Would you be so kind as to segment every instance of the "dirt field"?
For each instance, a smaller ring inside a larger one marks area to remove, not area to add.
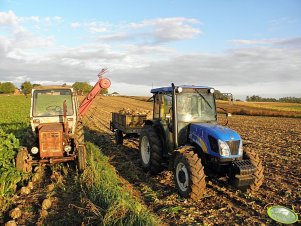
[[[137,190],[136,194],[165,222],[172,225],[189,225],[194,224],[217,225],[234,224],[241,225],[249,225],[272,224],[266,213],[267,207],[274,204],[282,205],[294,209],[297,213],[301,213],[301,119],[248,116],[234,116],[229,119],[229,127],[239,132],[244,141],[244,149],[254,150],[261,156],[265,170],[265,181],[259,192],[255,195],[249,195],[228,185],[224,177],[218,178],[214,175],[208,175],[206,179],[207,185],[207,191],[204,198],[198,202],[194,202],[179,197],[173,181],[173,174],[169,171],[165,171],[157,176],[152,176],[143,172],[140,164],[138,148],[138,140],[126,140],[123,146],[115,145],[113,136],[108,127],[111,116],[111,112],[126,108],[144,110],[152,110],[152,103],[123,97],[101,97],[96,101],[88,115],[84,120],[90,141],[96,143],[111,160],[111,164],[117,169],[121,177],[128,181]]]

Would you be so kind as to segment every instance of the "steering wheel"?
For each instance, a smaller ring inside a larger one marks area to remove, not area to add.
[[[51,106],[47,106],[46,109],[48,112],[60,112],[62,110],[60,106],[50,105]]]

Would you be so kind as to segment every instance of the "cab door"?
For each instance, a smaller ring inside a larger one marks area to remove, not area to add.
[[[172,153],[174,145],[173,139],[172,122],[172,98],[171,94],[156,94],[154,97],[154,115],[153,115],[155,122],[156,120],[158,124],[160,124],[163,134],[163,139],[165,144],[165,148],[164,152],[165,154]]]

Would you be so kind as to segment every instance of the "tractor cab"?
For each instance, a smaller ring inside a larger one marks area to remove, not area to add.
[[[32,90],[31,109],[30,115],[32,131],[36,133],[39,125],[53,123],[59,123],[63,125],[65,119],[68,121],[68,127],[73,133],[75,129],[75,124],[77,117],[78,102],[76,94],[74,92],[72,87],[68,86],[44,86],[42,87],[38,87]]]
[[[240,136],[234,131],[226,127],[218,125],[217,120],[216,101],[215,103],[214,89],[206,86],[187,86],[183,86],[173,87],[174,86],[154,89],[150,90],[154,95],[154,119],[160,121],[164,129],[164,133],[166,136],[165,142],[168,153],[172,153],[176,149],[189,143],[195,143],[206,153],[216,157],[230,160],[241,157],[242,153],[242,144]],[[219,149],[219,143],[227,143],[223,146],[228,146],[228,150]]]

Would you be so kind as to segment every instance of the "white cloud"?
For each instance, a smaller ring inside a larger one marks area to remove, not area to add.
[[[186,18],[176,17],[174,18],[161,18],[142,21],[141,23],[125,23],[114,25],[106,22],[100,21],[94,21],[86,23],[74,22],[69,25],[73,28],[82,28],[87,30],[93,34],[102,33],[106,33],[97,36],[95,39],[108,42],[125,41],[136,41],[140,43],[163,43],[180,40],[190,39],[195,38],[202,33],[198,25],[201,23],[197,20],[192,18]]]
[[[73,22],[70,24],[71,28],[78,29],[78,28],[82,28],[87,30],[91,33],[99,33],[108,32],[111,26],[112,25],[106,22],[98,21],[90,21],[92,22],[87,22],[83,23],[79,22]]]
[[[71,22],[71,27],[73,28],[77,28],[81,27],[81,23],[77,22],[73,22],[72,24]]]
[[[194,38],[198,35],[201,34],[201,30],[192,26],[200,23],[197,19],[187,18],[175,17],[177,18],[160,18],[156,19],[146,20],[140,23],[131,23],[130,28],[138,30],[142,29],[146,29],[145,36],[148,35],[152,36],[155,40],[155,42],[163,42],[181,40]]]
[[[277,42],[279,42],[279,40],[271,39],[267,39],[253,40],[243,39],[240,39],[236,40],[231,40],[232,43],[240,45],[256,45],[269,44],[273,44]]]
[[[18,21],[17,17],[14,13],[13,11],[9,11],[7,12],[0,12],[0,25],[13,25],[18,23]]]

